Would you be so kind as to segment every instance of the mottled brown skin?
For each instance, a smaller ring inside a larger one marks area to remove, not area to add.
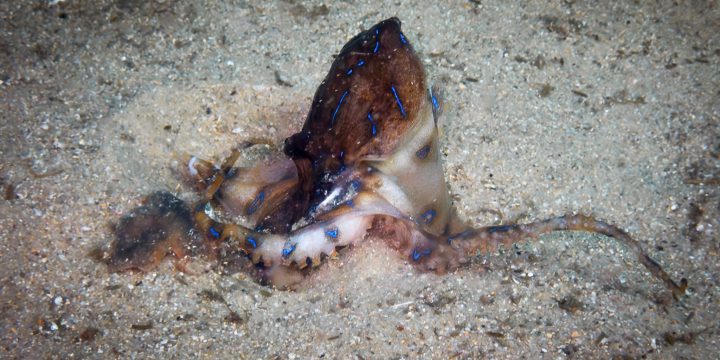
[[[422,102],[427,96],[427,87],[422,66],[411,45],[400,43],[400,22],[393,17],[354,37],[343,48],[315,94],[310,112],[301,131],[286,140],[285,151],[292,159],[310,159],[314,164],[313,172],[316,178],[325,173],[336,172],[340,167],[340,152],[345,151],[344,164],[351,167],[357,159],[370,155],[380,156],[394,151],[411,122],[408,116],[419,111]],[[394,85],[401,99],[406,116],[399,111],[391,89]],[[371,112],[377,124],[377,135],[373,138],[370,124],[366,117]],[[340,98],[344,92],[349,91],[333,122],[333,116]],[[366,62],[363,66],[357,66],[360,61]],[[388,69],[403,69],[400,71],[388,71]],[[351,69],[353,73],[348,76],[347,71]],[[373,53],[377,45],[378,51]]]
[[[332,65],[329,72],[315,93],[312,106],[301,131],[286,139],[284,152],[294,160],[301,176],[301,184],[313,191],[308,193],[307,204],[319,201],[332,184],[326,181],[326,175],[337,173],[342,169],[355,166],[358,159],[372,155],[380,157],[395,150],[402,139],[402,135],[413,122],[406,117],[417,112],[422,102],[427,96],[427,87],[422,66],[411,45],[402,43],[400,37],[401,32],[399,19],[392,18],[381,22],[351,39],[342,49]],[[401,99],[405,115],[400,112],[392,91],[393,86]],[[370,113],[376,125],[375,134],[373,137],[372,125],[366,116]],[[388,69],[402,69],[402,71],[388,71]]]
[[[177,258],[182,259],[189,255],[196,253],[197,248],[191,245],[202,245],[202,241],[191,234],[193,223],[192,214],[183,202],[167,192],[158,192],[152,194],[145,199],[143,204],[122,217],[113,228],[116,237],[111,250],[111,255],[108,261],[108,267],[111,272],[122,271],[131,269],[150,270],[168,254],[174,254]]]
[[[367,234],[384,239],[388,245],[421,269],[443,273],[456,269],[478,253],[492,253],[500,245],[508,246],[552,231],[575,230],[604,234],[630,247],[642,265],[658,278],[678,297],[688,285],[684,278],[679,286],[642,248],[639,243],[618,228],[587,216],[568,215],[532,223],[471,228],[456,216],[445,182],[439,149],[437,122],[442,108],[442,99],[437,88],[428,91],[422,64],[401,31],[399,19],[390,18],[357,35],[343,47],[317,91],[303,129],[285,141],[284,153],[290,158],[250,168],[234,168],[233,164],[247,143],[242,145],[220,166],[189,156],[185,158],[187,179],[202,197],[191,216],[175,197],[167,193],[152,194],[148,203],[121,219],[110,263],[112,272],[132,268],[149,269],[170,251],[181,258],[194,238],[191,224],[206,239],[203,247],[223,264],[247,270],[253,265],[261,279],[283,288],[299,282],[306,271],[321,264],[323,257],[334,255],[336,250],[362,241]]]

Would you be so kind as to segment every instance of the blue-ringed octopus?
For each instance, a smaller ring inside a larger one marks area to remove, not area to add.
[[[677,296],[683,294],[687,286],[685,278],[678,284],[645,252],[639,243],[617,227],[584,215],[567,215],[536,222],[473,228],[458,218],[446,185],[440,154],[437,125],[443,109],[443,98],[439,87],[428,87],[423,66],[396,18],[389,18],[354,36],[342,49],[315,94],[309,113],[301,130],[284,141],[285,159],[247,168],[234,167],[242,149],[252,145],[248,142],[240,144],[221,165],[187,155],[183,160],[185,177],[201,198],[195,206],[189,206],[169,192],[157,192],[148,196],[143,204],[120,219],[115,226],[116,235],[108,261],[110,271],[133,269],[150,270],[170,252],[180,259],[197,254],[207,254],[221,264],[246,269],[263,281],[282,287],[290,286],[300,281],[305,273],[322,264],[324,257],[333,256],[338,250],[363,241],[368,236],[382,239],[401,256],[421,269],[442,274],[456,269],[479,253],[492,253],[498,245],[507,246],[553,231],[576,230],[598,233],[611,237],[628,246],[646,268]]]

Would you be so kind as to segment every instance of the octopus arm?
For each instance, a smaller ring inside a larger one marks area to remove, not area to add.
[[[537,240],[540,235],[556,231],[580,231],[598,233],[612,238],[629,248],[634,254],[642,265],[654,276],[662,281],[676,299],[684,294],[688,284],[686,279],[682,278],[679,285],[663,269],[660,265],[651,258],[638,242],[621,229],[617,227],[589,216],[581,215],[565,215],[562,216],[525,224],[519,224],[492,226],[477,228],[467,228],[462,231],[447,236],[447,245],[457,250],[454,254],[461,258],[465,256],[473,256],[478,253],[487,254],[495,252],[499,245],[508,247],[514,244],[521,243],[529,239]],[[439,253],[423,259],[427,268],[431,269],[449,263],[450,261],[437,259],[448,254]]]
[[[298,172],[295,163],[289,159],[273,160],[250,168],[232,167],[238,156],[237,149],[219,167],[211,162],[186,155],[187,170],[185,174],[188,181],[204,188],[199,189],[212,206],[214,215],[218,221],[262,228],[281,233],[289,231],[290,227],[300,216],[303,210],[298,197],[302,195],[299,182]]]

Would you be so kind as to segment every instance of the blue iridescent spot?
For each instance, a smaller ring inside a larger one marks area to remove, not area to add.
[[[339,153],[339,157],[340,165],[339,172],[343,172],[346,168],[345,161],[344,162],[345,153],[342,149]]]
[[[403,33],[401,32],[399,35],[400,39],[403,44],[407,44],[407,41]]]
[[[362,185],[361,181],[357,179],[351,181],[351,189],[354,191],[359,191]]]
[[[462,232],[454,235],[449,236],[447,241],[449,245],[453,240],[467,236],[471,232],[468,230],[466,230]]]
[[[430,254],[431,253],[431,249],[427,249],[420,251],[419,251],[416,249],[414,249],[412,254],[412,258],[414,261],[418,261],[424,256],[426,256]]]
[[[421,215],[421,217],[422,219],[425,224],[430,224],[434,219],[436,215],[436,211],[434,209],[430,209]]]
[[[357,66],[358,67],[362,67],[365,63],[365,61],[361,59],[361,60],[358,61]]]
[[[253,248],[257,248],[257,243],[255,239],[253,237],[249,236],[246,239],[246,240]]]
[[[375,33],[376,37],[376,41],[374,51],[372,52],[377,53],[379,49],[379,28],[376,28]]]
[[[377,133],[377,130],[376,125],[372,116],[371,113],[368,113],[367,116],[368,119],[371,124],[371,131],[372,137],[375,137]]]
[[[288,257],[293,253],[296,248],[297,245],[295,244],[291,244],[290,247],[287,247],[282,250],[282,254],[283,258],[287,258]]]
[[[220,233],[213,227],[210,227],[209,230],[210,233],[213,237],[218,238],[220,237]]]
[[[265,197],[265,191],[261,191],[253,200],[249,205],[247,209],[247,215],[251,215],[256,211],[257,211],[264,201]]]
[[[346,73],[347,75],[351,75],[353,73],[353,69],[351,68],[349,69],[348,69]]]
[[[342,95],[335,110],[334,110],[331,121],[331,127],[334,126],[337,114],[340,108],[343,103],[346,96],[348,95],[349,91],[350,90],[346,90]]]
[[[429,144],[424,146],[423,147],[416,151],[416,156],[420,159],[425,159],[428,155],[431,149],[431,147]]]
[[[436,112],[439,108],[438,100],[437,99],[435,95],[431,93],[431,100],[433,107],[433,108]]]
[[[396,89],[395,89],[394,85],[391,85],[391,90],[394,96],[399,109],[403,118],[407,117],[402,103],[400,99]]]
[[[512,225],[503,225],[499,226],[495,226],[489,227],[487,229],[488,233],[505,232],[509,231],[510,230],[515,226]]]
[[[333,239],[337,239],[339,232],[338,228],[336,227],[332,227],[334,228],[327,229],[325,230],[325,234],[331,238]]]
[[[345,202],[345,205],[349,206],[350,208],[354,208],[355,206],[354,202],[351,200],[349,200]]]

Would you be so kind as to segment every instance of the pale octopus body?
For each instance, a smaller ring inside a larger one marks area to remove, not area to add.
[[[284,152],[289,158],[251,168],[233,168],[239,148],[220,166],[190,156],[186,160],[188,178],[203,197],[192,213],[169,192],[150,195],[146,203],[122,219],[116,228],[117,236],[109,263],[110,269],[115,271],[133,268],[149,269],[171,249],[180,258],[200,247],[222,261],[245,261],[261,278],[279,286],[296,284],[308,270],[322,263],[322,258],[366,238],[368,234],[385,240],[404,257],[421,268],[442,273],[455,269],[479,252],[492,252],[498,244],[508,245],[555,230],[579,230],[602,233],[629,245],[643,265],[677,295],[684,293],[686,282],[677,285],[659,265],[648,257],[639,244],[618,228],[586,216],[570,215],[533,223],[472,228],[457,218],[445,181],[439,150],[437,122],[442,110],[442,99],[438,89],[428,89],[422,64],[401,30],[399,20],[390,18],[357,35],[344,46],[315,95],[311,109],[302,130],[285,141]]]

